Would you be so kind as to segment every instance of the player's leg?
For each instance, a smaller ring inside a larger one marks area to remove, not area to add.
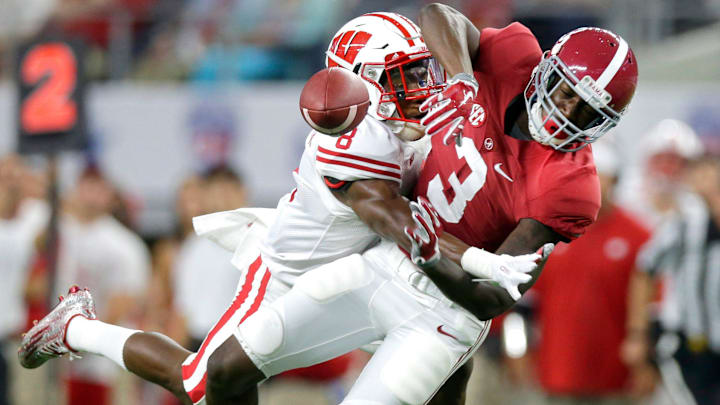
[[[197,353],[191,353],[168,338],[159,334],[128,330],[112,325],[105,324],[99,321],[76,317],[68,324],[67,335],[68,345],[74,349],[91,353],[100,354],[112,359],[122,367],[147,380],[158,384],[170,391],[187,404],[200,403],[205,397],[208,374],[208,361],[225,340],[231,336],[236,327],[262,306],[288,291],[289,287],[272,279],[269,271],[259,256],[243,274],[239,282],[235,298],[208,334]],[[252,404],[257,402],[257,393],[254,385],[246,391],[242,404]],[[122,345],[111,342],[124,338]],[[117,347],[122,348],[118,354]]]
[[[90,320],[80,317],[76,317],[68,324],[66,341],[69,347],[79,352],[101,355],[113,361],[124,369],[148,381],[158,384],[172,393],[185,404],[191,404],[190,398],[185,391],[182,383],[181,364],[191,353],[169,338],[158,333],[131,330],[114,325],[107,324],[97,320]]]
[[[239,404],[252,405],[258,403],[258,394],[257,385],[266,377],[249,358],[236,338],[231,336],[212,354],[208,362],[206,390],[206,400],[208,405],[234,405]]]
[[[249,389],[253,389],[260,380],[287,370],[320,363],[382,338],[382,331],[375,325],[369,310],[372,294],[384,285],[384,281],[365,268],[362,258],[358,255],[352,255],[299,276],[292,290],[271,304],[260,309],[235,329],[234,335],[220,346],[211,357],[208,364],[207,397],[208,403],[214,405],[243,403],[241,399],[247,397]]]
[[[123,357],[127,370],[144,379],[159,385],[171,392],[185,404],[193,404],[184,388],[181,367],[182,363],[191,353],[169,338],[158,333],[143,333],[132,334],[125,344],[123,351]]]
[[[430,405],[464,405],[466,402],[466,393],[467,385],[473,369],[473,361],[471,357],[467,362],[460,367],[442,386],[432,399],[427,403]]]
[[[464,404],[464,391],[472,366],[464,366],[485,337],[490,322],[480,322],[446,298],[429,282],[394,244],[383,243],[363,254],[369,267],[380,273],[385,272],[393,275],[392,287],[380,292],[373,298],[374,318],[389,327],[387,335],[379,348],[361,374],[342,405],[348,405],[373,403],[392,404]]]
[[[147,333],[101,322],[96,319],[93,301],[89,291],[73,286],[67,296],[45,317],[39,322],[24,336],[18,355],[21,364],[27,368],[36,368],[48,360],[67,354],[77,356],[79,352],[101,355],[111,360],[122,368],[161,385],[172,392],[187,404],[191,403],[183,389],[179,365],[190,353],[168,338],[155,334]]]
[[[34,326],[25,336],[18,352],[20,363],[27,368],[36,368],[48,360],[68,354],[76,357],[78,352],[101,355],[111,360],[123,368],[149,381],[159,384],[170,391],[187,404],[198,403],[204,398],[207,361],[215,349],[231,335],[236,326],[253,313],[268,296],[276,297],[290,289],[281,283],[270,283],[270,274],[259,257],[245,272],[239,283],[238,292],[233,302],[210,333],[197,353],[192,353],[184,349],[170,339],[158,334],[129,329],[105,323],[96,319],[92,298],[88,291],[73,287],[66,298],[49,314]]]
[[[385,339],[361,373],[342,405],[355,405],[373,403],[388,405],[428,404],[463,404],[465,398],[464,389],[472,367],[462,369],[465,363],[486,336],[484,331],[478,332],[475,342],[459,342],[455,336],[460,336],[461,332],[446,324],[441,324],[444,335],[429,327],[402,327],[392,331]],[[439,391],[440,387],[445,387],[443,392]]]
[[[251,318],[256,311],[262,310],[271,303],[289,291],[290,287],[272,277],[268,268],[259,256],[249,267],[241,279],[235,298],[229,307],[205,338],[197,353],[190,354],[182,363],[181,370],[183,386],[193,403],[198,403],[207,397],[209,387],[215,387],[215,398],[220,398],[216,392],[230,393],[235,403],[252,404],[257,402],[256,382],[244,384],[239,379],[226,385],[217,384],[219,373],[225,370],[219,366],[226,364],[242,366],[241,362],[235,362],[234,351],[224,344],[229,340],[234,340],[233,335],[239,326]],[[236,391],[237,386],[241,386],[243,391]],[[218,404],[223,403],[216,399],[213,403]]]

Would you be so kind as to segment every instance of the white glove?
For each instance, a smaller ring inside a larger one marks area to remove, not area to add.
[[[508,292],[513,299],[517,301],[521,296],[518,286],[531,280],[531,275],[526,273],[533,271],[537,266],[537,262],[543,257],[538,253],[513,256],[505,254],[497,255],[475,247],[472,247],[465,251],[461,259],[461,266],[465,271],[478,278],[474,281],[490,280],[496,282]]]

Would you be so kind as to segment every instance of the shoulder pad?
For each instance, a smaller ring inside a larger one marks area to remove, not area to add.
[[[403,156],[401,141],[383,124],[368,116],[361,124],[350,133],[334,137],[323,135],[317,137],[315,159],[316,166],[321,175],[331,177],[338,180],[351,181],[363,179],[385,179],[400,182],[401,178],[401,164]]]

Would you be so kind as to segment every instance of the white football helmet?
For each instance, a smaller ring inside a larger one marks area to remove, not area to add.
[[[442,90],[446,84],[443,70],[429,52],[418,27],[407,18],[397,13],[377,12],[365,14],[346,23],[334,36],[326,52],[326,67],[340,66],[356,73],[364,80],[370,96],[370,103],[368,114],[381,121],[385,121],[395,133],[400,133],[409,126],[419,128],[420,115],[408,116],[401,106],[415,105],[419,106],[428,96]]]

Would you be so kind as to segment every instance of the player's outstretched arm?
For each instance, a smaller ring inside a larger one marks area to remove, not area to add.
[[[473,74],[472,61],[476,59],[478,49],[480,32],[464,15],[451,7],[440,3],[431,3],[421,9],[419,17],[419,25],[428,48],[434,56],[447,72],[449,77],[454,76],[459,73]]]
[[[412,245],[406,233],[406,229],[414,229],[416,225],[407,199],[401,195],[398,183],[392,181],[376,179],[356,180],[347,188],[339,190],[332,190],[333,195],[340,201],[353,209],[360,219],[364,222],[374,231],[383,237],[395,241],[400,247],[408,252],[412,250]],[[463,255],[470,247],[459,239],[449,234],[441,234],[439,238],[439,253],[460,266]]]
[[[517,286],[531,280],[531,276],[526,274],[536,267],[535,260],[540,256],[524,254],[517,256],[493,254],[470,246],[451,235],[437,232],[440,224],[433,207],[427,202],[423,204],[413,202],[415,209],[411,210],[407,200],[400,193],[398,184],[392,181],[373,179],[354,181],[346,188],[332,191],[336,198],[353,209],[360,219],[381,236],[394,240],[400,247],[411,253],[417,264],[435,263],[441,255],[464,269],[470,274],[453,274],[457,276],[480,278],[498,282],[510,295],[515,301],[522,295]],[[417,221],[423,221],[421,211],[425,211],[425,226],[431,226],[427,232],[423,232]],[[432,218],[427,217],[427,212],[433,212]],[[412,243],[412,239],[417,239],[417,243]],[[423,249],[416,250],[421,244]],[[431,237],[432,241],[423,240]],[[434,227],[431,222],[438,223]],[[412,233],[420,229],[420,233]]]
[[[479,51],[480,32],[464,15],[449,6],[434,3],[422,8],[420,15],[420,26],[429,49],[445,70],[449,78],[445,90],[426,99],[418,109],[425,114],[421,122],[428,136],[437,136],[444,128],[443,142],[447,144],[462,133],[466,121],[473,110],[473,100],[476,98],[479,86],[473,75],[473,63]]]
[[[489,282],[477,282],[472,275],[468,273],[451,261],[446,259],[442,259],[433,265],[423,267],[424,271],[443,292],[447,297],[456,302],[482,320],[490,319],[503,313],[514,304],[515,300],[506,289]],[[548,227],[533,219],[522,219],[518,225],[501,246],[496,253],[516,256],[528,254],[543,248],[542,256],[536,268],[529,273],[531,279],[519,286],[519,294],[525,293],[536,281],[541,273],[552,245],[561,240],[560,236]]]
[[[360,219],[364,222],[375,232],[381,236],[395,241],[399,246],[407,251],[411,250],[411,244],[404,232],[405,227],[415,227],[407,199],[401,195],[398,183],[392,181],[376,179],[356,180],[347,188],[339,191],[333,190],[333,195],[340,201],[354,210]]]

